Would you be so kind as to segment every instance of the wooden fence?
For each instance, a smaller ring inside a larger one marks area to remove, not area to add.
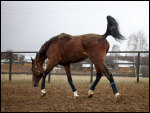
[[[137,69],[137,76],[136,74],[137,80],[137,84],[139,82],[140,70],[139,72],[140,68],[140,65],[148,65],[149,67],[149,62],[145,63],[141,63],[140,60],[140,56],[141,58],[140,54],[143,53],[148,53],[149,56],[149,51],[111,51],[107,53],[137,53],[137,62],[133,63],[135,62],[131,63],[112,63],[115,64],[129,64],[136,65]],[[35,51],[14,51],[12,52],[1,52],[1,54],[4,53],[10,54],[9,57],[10,55],[9,60],[9,72],[7,74],[9,73],[9,81],[11,81],[11,77],[13,73],[14,74],[13,72],[12,74],[12,64],[21,63],[23,62],[13,62],[12,58],[12,54],[15,53],[38,53]],[[93,82],[93,74],[94,76],[93,69],[93,63],[90,63],[91,67],[91,72],[88,74],[85,75],[90,75],[91,77],[90,78],[90,82]],[[50,82],[50,73],[48,77],[48,82]],[[80,63],[83,64],[90,64],[88,63]],[[7,73],[1,72],[2,74],[6,74]],[[0,62],[3,63],[7,63],[5,62]],[[80,75],[78,74],[73,74],[76,75]],[[63,75],[66,73],[62,73]],[[17,73],[20,74],[22,73]]]

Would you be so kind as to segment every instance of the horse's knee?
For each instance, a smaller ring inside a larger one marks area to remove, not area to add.
[[[68,82],[69,83],[71,87],[73,92],[77,91],[76,90],[76,89],[73,83],[72,79],[71,74],[67,74]]]
[[[96,79],[91,87],[91,89],[93,92],[96,86],[100,80],[102,76],[102,73],[97,73],[96,75]]]
[[[107,74],[107,79],[111,82],[109,83],[114,82],[113,76],[114,75],[110,74],[108,76]]]
[[[72,80],[71,74],[68,74],[67,76],[69,84],[70,82],[71,84]]]
[[[96,74],[96,78],[99,82],[100,78],[104,75],[102,73],[98,73]]]
[[[41,73],[41,77],[44,79],[45,79],[48,73],[46,70],[45,72]]]

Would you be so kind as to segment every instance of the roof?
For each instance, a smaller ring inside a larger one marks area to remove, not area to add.
[[[134,63],[126,60],[113,60],[114,63]]]
[[[126,60],[113,60],[114,63],[134,63]],[[133,64],[118,64],[118,67],[133,67]]]
[[[118,67],[133,67],[133,65],[131,64],[118,64]]]
[[[91,64],[82,64],[82,67],[91,67]],[[93,64],[93,66],[94,66],[94,65]]]

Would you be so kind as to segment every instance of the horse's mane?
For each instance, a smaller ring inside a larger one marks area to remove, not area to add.
[[[58,36],[55,36],[53,37],[44,43],[41,47],[39,51],[36,55],[36,61],[39,61],[39,59],[46,58],[46,52],[49,47],[52,43],[54,43],[58,41]]]

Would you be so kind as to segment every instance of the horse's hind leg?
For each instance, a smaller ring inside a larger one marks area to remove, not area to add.
[[[93,92],[97,84],[102,76],[102,73],[105,75],[110,82],[110,84],[112,88],[113,92],[115,95],[117,99],[117,101],[120,101],[121,99],[121,95],[119,93],[117,88],[116,87],[115,81],[114,80],[112,74],[108,72],[108,70],[104,64],[105,63],[95,63],[96,70],[97,72],[96,79],[91,88],[89,92],[88,93],[88,97],[92,97],[93,96]]]
[[[65,68],[68,80],[69,83],[71,87],[73,92],[74,92],[74,98],[79,97],[79,94],[78,96],[77,91],[74,85],[72,80],[71,73],[70,64],[64,66]]]
[[[106,66],[102,63],[100,65],[100,69],[105,75],[110,82],[110,84],[112,88],[113,92],[115,95],[117,99],[116,101],[118,102],[121,101],[122,97],[120,93],[119,95],[119,92],[116,86],[115,82],[111,73],[110,74]]]
[[[91,98],[93,96],[94,90],[96,86],[100,80],[103,74],[100,72],[96,74],[96,79],[92,85],[88,93],[88,98]]]

